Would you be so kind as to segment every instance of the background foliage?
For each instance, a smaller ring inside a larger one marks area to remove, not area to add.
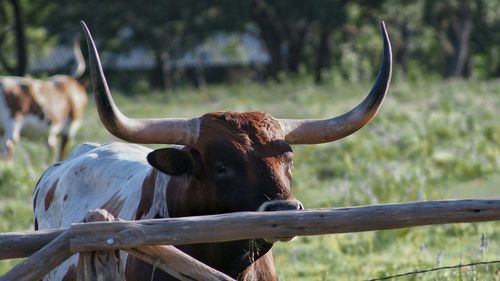
[[[144,48],[154,53],[157,65],[152,71],[151,84],[168,88],[172,73],[160,74],[169,60],[177,58],[215,32],[233,32],[253,34],[263,42],[271,58],[265,76],[278,79],[284,74],[311,74],[317,83],[328,78],[331,72],[338,72],[350,79],[369,78],[377,70],[373,67],[379,56],[378,31],[377,25],[382,20],[386,21],[394,46],[395,60],[398,70],[410,77],[420,74],[447,78],[462,77],[492,78],[500,74],[500,38],[498,34],[500,19],[500,1],[495,0],[443,1],[421,0],[373,1],[321,0],[310,2],[295,0],[275,0],[159,1],[155,0],[146,2],[135,0],[122,1],[14,0],[1,0],[0,5],[0,72],[13,74],[26,73],[30,55],[45,52],[59,42],[69,42],[79,31],[79,22],[82,18],[87,22],[104,50],[115,53],[125,53],[134,48]]]

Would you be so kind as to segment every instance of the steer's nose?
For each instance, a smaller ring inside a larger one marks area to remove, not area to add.
[[[268,201],[264,203],[259,207],[258,211],[262,211],[266,212],[273,211],[300,210],[304,210],[304,207],[300,201],[296,200],[292,199],[294,200],[280,200]],[[294,239],[294,237],[267,237],[263,239],[269,243],[273,243],[277,241],[285,242],[290,241]]]
[[[269,201],[264,203],[259,207],[259,211],[277,211],[296,210],[304,210],[304,208],[301,202],[297,200],[272,200],[274,201]]]

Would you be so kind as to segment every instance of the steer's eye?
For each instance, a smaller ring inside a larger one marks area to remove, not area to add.
[[[222,177],[226,176],[227,172],[227,169],[225,165],[220,163],[215,166],[215,172],[217,177]]]

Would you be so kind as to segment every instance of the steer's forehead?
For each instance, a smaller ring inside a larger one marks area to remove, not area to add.
[[[264,146],[284,139],[284,133],[278,121],[269,114],[261,112],[246,112],[242,113],[234,112],[216,112],[205,114],[201,118],[199,143],[227,142],[242,146],[247,148]]]

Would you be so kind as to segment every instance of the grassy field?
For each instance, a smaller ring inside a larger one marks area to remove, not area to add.
[[[498,197],[500,193],[500,81],[466,82],[461,81],[408,83],[399,81],[394,83],[378,115],[372,123],[352,136],[330,144],[294,147],[294,194],[309,208],[334,207],[441,199]],[[276,267],[281,280],[364,280],[422,269],[500,259],[500,222],[444,225],[395,230],[337,235],[302,237],[288,243],[277,243],[274,248]],[[253,110],[266,111],[283,118],[317,118],[337,115],[349,109],[362,99],[372,85],[368,84],[338,83],[331,85],[315,86],[307,81],[291,81],[280,85],[245,83],[228,86],[211,86],[203,94],[191,89],[145,95],[116,95],[117,104],[130,116],[185,117],[197,116],[210,111],[225,110],[244,111]],[[13,165],[0,164],[0,232],[32,229],[32,190],[38,178],[50,161],[43,140],[22,139]],[[500,263],[465,267],[403,277],[397,280],[500,280]],[[85,141],[108,142],[114,139],[100,124],[94,106],[90,103],[83,126],[78,135],[77,143]],[[5,272],[17,261],[0,261],[0,274]]]

